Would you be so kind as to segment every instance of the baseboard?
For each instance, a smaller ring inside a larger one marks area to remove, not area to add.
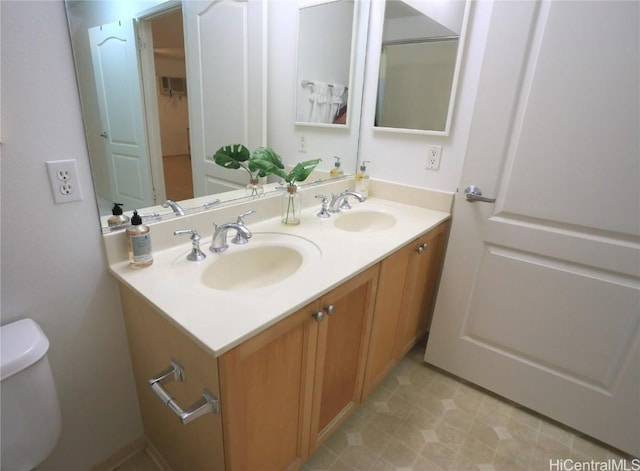
[[[111,471],[121,465],[146,448],[148,441],[145,437],[141,437],[121,449],[101,463],[91,468],[91,471]]]
[[[156,465],[160,471],[173,471],[161,455],[145,435],[127,445],[107,459],[101,463],[91,468],[91,471],[112,471],[125,463],[139,453],[144,452]]]
[[[155,447],[149,440],[146,440],[146,451],[148,455],[156,464],[162,471],[173,471],[172,469]]]

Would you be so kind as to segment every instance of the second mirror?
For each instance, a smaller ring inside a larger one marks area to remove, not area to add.
[[[355,4],[353,0],[337,0],[301,6],[299,10],[298,19],[298,39],[295,124],[334,125],[348,125],[349,109],[349,89],[352,66],[352,53],[354,38],[354,18]]]

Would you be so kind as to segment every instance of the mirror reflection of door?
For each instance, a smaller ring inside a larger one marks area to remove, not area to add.
[[[149,165],[149,155],[145,128],[141,78],[138,72],[137,61],[136,34],[133,20],[124,20],[91,28],[88,30],[100,118],[100,126],[106,172],[109,176],[109,192],[112,199],[123,204],[127,209],[153,205],[153,195]],[[104,205],[109,205],[111,201],[105,201]]]
[[[189,134],[189,119],[186,80],[186,69],[182,9],[178,9],[154,17],[148,20],[153,46],[152,51],[154,72],[152,75],[155,87],[156,107],[146,110],[150,120],[157,109],[157,124],[159,131],[161,154],[161,165],[164,181],[166,199],[177,201],[193,198],[194,194],[193,189]],[[145,82],[151,87],[151,80]]]

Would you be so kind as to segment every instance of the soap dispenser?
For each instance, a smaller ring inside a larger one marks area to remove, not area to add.
[[[107,223],[109,227],[116,226],[120,226],[128,223],[130,219],[129,220],[129,216],[123,215],[122,203],[117,203],[113,202],[114,205],[112,209],[112,216],[108,218]]]
[[[367,171],[366,164],[371,162],[369,161],[363,161],[360,166],[359,170],[355,176],[355,191],[361,194],[366,197],[368,197],[369,189],[370,177]]]
[[[126,235],[128,255],[131,268],[140,268],[148,266],[152,264],[153,260],[150,229],[146,225],[142,224],[142,218],[135,209],[131,221],[131,226],[127,228]]]
[[[341,166],[340,157],[335,156],[336,161],[333,168],[331,169],[330,174],[331,177],[338,177],[342,176],[344,172],[341,168]]]

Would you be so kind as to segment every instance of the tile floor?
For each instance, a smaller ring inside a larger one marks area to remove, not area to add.
[[[423,363],[424,344],[419,344],[401,361],[385,380],[339,429],[315,452],[303,466],[303,471],[438,471],[442,470],[465,471],[546,471],[559,468],[550,468],[550,459],[571,459],[582,462],[631,459],[562,426],[464,382]],[[117,469],[117,471],[157,471],[156,465],[141,453]]]

